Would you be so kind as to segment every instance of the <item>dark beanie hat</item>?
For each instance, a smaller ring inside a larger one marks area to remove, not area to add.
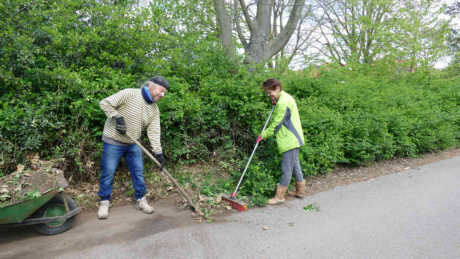
[[[160,85],[167,89],[169,91],[170,86],[168,81],[162,76],[157,76],[153,77],[150,81],[151,81],[156,84]]]

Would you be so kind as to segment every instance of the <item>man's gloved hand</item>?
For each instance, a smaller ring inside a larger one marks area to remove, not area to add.
[[[118,115],[114,117],[116,121],[116,127],[115,127],[118,132],[123,135],[126,134],[126,129],[127,129],[125,121],[123,117],[119,115]]]
[[[256,143],[260,143],[263,139],[260,135],[257,137]]]
[[[163,153],[157,153],[159,154],[154,154],[154,156],[158,161],[160,164],[160,170],[163,170],[163,167],[165,163],[165,159]]]

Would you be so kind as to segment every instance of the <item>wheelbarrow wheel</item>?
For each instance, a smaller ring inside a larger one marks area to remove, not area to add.
[[[76,208],[76,205],[74,201],[70,196],[66,194],[61,195],[57,195],[41,208],[38,210],[37,215],[39,217],[53,217],[65,215],[67,213],[63,199],[64,197],[68,205],[70,211]],[[40,233],[46,235],[52,235],[61,233],[66,231],[70,229],[74,224],[77,216],[74,216],[65,220],[60,220],[39,224],[34,226],[35,230]]]

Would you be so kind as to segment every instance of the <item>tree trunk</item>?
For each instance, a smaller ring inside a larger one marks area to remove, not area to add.
[[[219,31],[219,36],[222,42],[222,44],[228,56],[234,57],[233,56],[234,47],[233,49],[232,31],[232,20],[226,8],[224,0],[214,0],[215,10],[216,8],[217,19]]]
[[[305,3],[305,0],[295,0],[287,24],[277,35],[270,39],[269,35],[271,31],[272,13],[272,9],[274,5],[274,0],[261,0],[257,1],[257,10],[256,17],[251,18],[246,4],[244,0],[238,0],[250,35],[249,42],[238,29],[238,35],[244,47],[246,56],[245,62],[253,64],[259,64],[264,63],[269,59],[281,51],[290,39],[296,28],[301,16],[301,12]],[[221,7],[224,6],[224,0],[214,0],[218,17],[217,21],[224,21],[228,13],[226,9]],[[226,37],[231,37],[232,33],[231,28],[229,31],[228,27],[223,28],[223,23],[218,22],[219,28],[221,32],[227,34]],[[222,37],[221,37],[223,45],[226,47],[230,46],[228,41],[224,42]],[[239,23],[236,28],[240,28]]]

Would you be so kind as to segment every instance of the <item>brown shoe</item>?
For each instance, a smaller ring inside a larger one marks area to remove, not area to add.
[[[296,182],[296,191],[295,195],[296,197],[301,198],[305,197],[305,193],[306,181],[304,180],[300,182]]]
[[[288,188],[288,186],[284,187],[285,186],[278,185],[277,188],[275,196],[271,199],[269,199],[268,203],[269,205],[273,205],[281,203],[285,201],[285,194]]]
[[[296,182],[296,189],[294,190],[289,191],[288,195],[297,197],[298,198],[302,198],[306,195],[305,194],[306,181],[304,180],[300,182]]]

